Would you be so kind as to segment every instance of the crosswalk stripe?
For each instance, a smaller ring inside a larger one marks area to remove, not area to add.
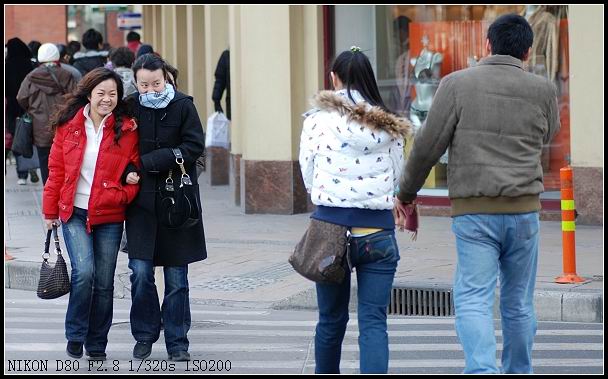
[[[244,330],[238,330],[230,329],[228,330],[215,328],[202,330],[198,329],[191,329],[188,333],[189,336],[207,335],[212,336],[252,336],[285,337],[292,337],[311,336],[314,330],[277,330],[273,329],[257,330],[246,329]],[[394,331],[388,330],[389,337],[456,337],[455,331],[446,330],[444,331],[428,331],[424,330],[416,331]],[[593,336],[602,335],[602,330],[567,330],[538,330],[536,336]],[[40,329],[18,328],[5,328],[5,334],[64,334],[63,329]],[[358,337],[358,331],[347,328],[346,337]],[[110,334],[123,332],[111,328]],[[501,331],[496,331],[495,335],[500,337],[502,335]]]
[[[189,349],[192,352],[243,352],[266,351],[297,352],[306,351],[308,348],[308,342],[304,341],[301,343],[279,343],[275,342],[262,344],[258,343],[249,343],[227,344],[218,343],[190,344]],[[563,351],[567,350],[588,351],[603,351],[603,344],[599,343],[534,343],[534,351]],[[389,344],[389,350],[393,352],[438,351],[462,351],[461,344]],[[5,349],[13,351],[26,351],[30,352],[45,351],[61,351],[65,347],[65,343],[37,343],[5,343]],[[108,346],[108,351],[117,352],[132,351],[133,346],[133,342],[125,343],[112,342],[111,337]],[[355,344],[343,344],[342,352],[359,352],[359,346]],[[502,344],[497,344],[497,350],[502,351]]]
[[[195,315],[198,314],[222,315],[231,316],[262,316],[269,315],[270,311],[224,311],[202,310],[191,310],[191,314]],[[42,314],[60,314],[65,315],[67,309],[47,308],[5,308],[5,314],[15,313]],[[130,309],[113,309],[114,314],[130,314]]]
[[[207,319],[202,321],[221,324],[224,326],[240,325],[245,326],[263,326],[270,327],[274,326],[291,327],[311,327],[312,331],[316,325],[316,321],[285,321],[245,320]],[[603,336],[603,330],[599,329],[577,329],[573,330],[563,329],[538,329],[536,335],[539,336]],[[445,337],[456,336],[455,330],[414,330],[410,331],[394,330],[389,330],[389,335],[393,337],[428,336]],[[64,318],[22,317],[5,317],[5,323],[40,323],[41,326],[47,323],[65,323]],[[114,318],[112,324],[129,323],[129,319]],[[357,324],[354,320],[349,323],[350,329],[356,328]],[[501,330],[496,330],[494,334],[498,336],[502,335]],[[409,324],[400,323],[392,325],[416,325],[417,323]],[[264,335],[273,331],[271,330],[263,330]],[[210,330],[205,330],[200,333],[212,332]]]

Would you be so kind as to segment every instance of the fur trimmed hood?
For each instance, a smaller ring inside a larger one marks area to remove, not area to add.
[[[346,115],[349,121],[353,121],[369,127],[375,130],[382,130],[397,138],[404,138],[411,135],[412,125],[410,121],[405,118],[400,118],[388,112],[377,106],[371,106],[366,103],[361,103],[353,105],[348,99],[333,91],[325,90],[316,94],[311,101],[313,105],[320,110],[330,112],[337,112],[342,116]]]

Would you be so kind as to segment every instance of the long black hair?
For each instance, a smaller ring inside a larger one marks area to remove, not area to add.
[[[146,69],[151,71],[155,71],[161,68],[163,72],[163,76],[177,91],[177,82],[178,70],[174,67],[169,64],[159,56],[153,53],[149,53],[141,55],[137,58],[133,64],[132,69],[137,82],[137,72],[141,69]]]
[[[348,96],[353,102],[355,101],[350,93],[351,89],[357,90],[367,102],[373,106],[377,106],[390,113],[392,113],[386,106],[383,101],[380,94],[371,64],[367,56],[359,50],[353,51],[349,50],[341,53],[335,60],[332,66],[331,70],[340,80],[346,87]]]
[[[62,101],[62,104],[52,116],[50,120],[50,125],[54,131],[60,126],[65,124],[73,118],[80,109],[90,102],[89,97],[96,86],[102,82],[111,79],[115,81],[117,86],[117,104],[113,111],[115,118],[115,127],[114,125],[115,137],[114,142],[118,143],[122,133],[122,129],[123,116],[132,117],[132,112],[130,107],[123,99],[123,85],[121,77],[115,72],[109,69],[103,67],[99,67],[86,74],[78,83],[77,87],[73,92],[66,95]]]

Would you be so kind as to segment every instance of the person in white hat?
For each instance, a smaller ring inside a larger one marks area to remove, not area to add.
[[[33,143],[37,149],[43,185],[48,177],[48,159],[54,133],[48,126],[48,121],[51,115],[55,110],[55,105],[61,101],[61,97],[74,89],[76,83],[71,73],[60,67],[59,61],[60,57],[58,48],[52,43],[45,43],[40,46],[37,56],[40,65],[26,76],[19,89],[17,100],[23,109],[32,116],[33,124]]]

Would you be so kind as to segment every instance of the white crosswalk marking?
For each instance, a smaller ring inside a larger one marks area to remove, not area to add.
[[[316,312],[224,308],[192,304],[192,326],[188,334],[193,362],[188,367],[183,363],[174,364],[175,373],[191,373],[194,362],[221,361],[223,365],[230,361],[230,373],[314,373],[314,336],[317,316]],[[67,360],[64,326],[67,299],[45,301],[36,299],[34,293],[20,292],[26,295],[5,300],[5,373],[10,369],[15,372],[20,360],[47,360],[54,365],[56,360]],[[454,318],[412,318],[389,316],[389,347],[391,354],[389,373],[461,373],[464,365],[464,357],[454,329]],[[603,373],[603,332],[601,324],[539,322],[533,355],[535,373]],[[130,302],[126,300],[115,300],[113,325],[109,335],[107,367],[112,371],[112,362],[123,373],[129,374],[141,364],[131,356],[134,342],[129,325]],[[342,373],[357,373],[359,368],[359,355],[357,314],[351,314],[343,345],[341,367]],[[160,339],[153,347],[153,352],[149,359],[168,363],[162,333]],[[496,330],[499,367],[502,348],[502,334],[500,329]],[[88,373],[89,362],[81,358],[79,372]]]

